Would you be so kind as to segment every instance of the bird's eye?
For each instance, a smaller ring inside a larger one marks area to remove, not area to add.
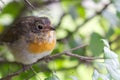
[[[38,25],[37,27],[39,30],[44,28],[43,27],[42,25]]]
[[[31,31],[35,33],[39,33],[44,27],[44,25],[43,24],[39,22],[35,22],[33,26],[32,27]]]
[[[35,29],[38,31],[42,30],[44,27],[44,25],[39,21],[40,22],[35,22]]]

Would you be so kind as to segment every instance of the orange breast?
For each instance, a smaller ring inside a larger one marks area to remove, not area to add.
[[[52,42],[42,41],[44,42],[36,43],[31,43],[28,45],[28,49],[31,53],[38,54],[46,51],[50,51],[55,47],[56,41],[54,39]]]

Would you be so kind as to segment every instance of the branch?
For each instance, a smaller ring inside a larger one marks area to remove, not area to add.
[[[63,13],[59,20],[58,24],[54,27],[57,28],[61,25],[61,24],[64,17],[65,15],[66,17],[67,13]]]
[[[80,45],[71,49],[63,51],[64,52],[58,53],[54,55],[49,56],[48,58],[52,60],[55,59],[68,52],[76,50],[87,46],[87,44],[83,44],[85,45]]]
[[[89,60],[94,60],[98,59],[102,59],[104,58],[92,57],[86,57],[75,54],[74,54],[70,52],[66,52],[65,55],[72,57],[78,58],[80,60],[86,60],[84,61]]]
[[[35,9],[35,8],[31,3],[30,1],[26,0],[24,0],[27,5],[33,9]]]
[[[48,56],[45,58],[43,58],[34,63],[30,65],[25,65],[25,66],[24,70],[23,68],[20,70],[16,72],[6,76],[6,77],[1,78],[0,80],[6,80],[10,79],[10,78],[18,75],[24,71],[28,70],[29,68],[30,70],[30,66],[39,62],[40,61],[45,61],[46,59],[50,61],[51,60],[59,58],[60,56],[64,54],[64,55],[77,58],[80,60],[91,60],[100,59],[104,59],[102,58],[98,58],[86,57],[75,54],[72,54],[70,51],[76,50],[87,46],[88,45],[80,45],[78,46],[73,48],[69,50],[66,50],[60,53],[55,54],[50,56]]]
[[[0,0],[1,3],[5,5],[4,1]]]
[[[4,5],[5,5],[4,1],[0,0],[0,2]],[[0,6],[0,11],[2,11],[2,6]]]
[[[80,27],[84,25],[92,19],[97,15],[100,15],[105,9],[106,11],[106,9],[112,2],[111,0],[108,4],[104,5],[104,6],[101,10],[97,12],[92,16],[86,19],[81,25],[77,26],[77,28],[72,32],[77,32],[78,31]]]
[[[46,1],[43,1],[39,3],[40,2],[34,2],[33,4],[36,8],[40,8],[38,7],[49,5],[55,3],[60,3],[62,1],[60,0],[50,0]]]
[[[93,15],[85,20],[82,24],[78,25],[76,29],[72,32],[69,32],[68,34],[63,40],[66,39],[70,38],[71,34],[78,32],[79,28],[81,28],[83,26],[95,17],[95,16],[100,15],[101,15],[102,12],[107,9],[107,8],[112,2],[111,0],[109,3],[104,6],[101,10],[97,12]],[[62,41],[62,39],[60,40],[61,41]]]
[[[25,70],[22,69],[14,73],[10,74],[5,77],[1,78],[0,80],[11,80],[11,78],[18,75],[23,72],[24,72],[29,69],[31,68],[29,67],[31,66],[27,65],[25,66]]]
[[[24,1],[28,6],[29,7],[33,8],[31,9],[36,9],[42,7],[42,6],[46,6],[50,4],[57,3],[61,2],[61,0],[55,1],[57,0],[52,0],[44,1],[40,2],[42,1],[38,2],[40,1],[35,1],[31,2],[28,0],[24,0]]]
[[[78,59],[83,61],[84,59],[85,61],[88,60],[92,61],[98,59],[102,59],[104,58],[100,58],[88,57],[82,56],[75,54],[71,53],[70,51],[76,50],[80,48],[82,48],[88,45],[84,45],[80,46],[82,45],[78,46],[69,50],[63,51],[63,52],[52,55],[45,58],[43,58],[39,60],[35,63],[34,63],[31,65],[38,63],[40,61],[45,61],[46,59],[46,58],[50,60],[56,59],[62,55],[64,55],[77,58]],[[98,12],[94,15],[84,21],[81,25],[77,26],[77,28],[71,33],[77,32],[81,26],[83,26],[97,15],[100,15],[109,5],[110,3],[111,5],[111,1],[108,5],[107,3],[102,10]],[[18,75],[23,72],[23,67],[22,69],[16,72],[6,76],[6,77],[1,78],[0,80],[7,80],[13,77]],[[35,7],[32,5],[31,4],[28,0],[23,0],[27,2],[26,3],[30,6],[31,6],[32,9]],[[25,71],[29,69],[30,69],[29,65],[26,65]],[[62,23],[60,22],[57,24],[59,25]],[[70,32],[68,36],[71,36],[71,34]],[[65,15],[61,16],[61,17],[65,17],[63,16]]]

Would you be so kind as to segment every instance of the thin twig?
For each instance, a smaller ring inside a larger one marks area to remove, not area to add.
[[[68,13],[63,13],[60,18],[58,24],[54,27],[57,28],[61,25],[63,19],[67,14]]]
[[[104,6],[101,10],[97,12],[92,16],[84,21],[81,25],[77,26],[77,27],[74,32],[77,32],[81,26],[85,25],[86,23],[92,19],[97,15],[100,15],[112,2],[111,0],[109,3]]]
[[[0,0],[2,4],[6,5],[5,4],[3,0]]]
[[[92,16],[86,19],[81,25],[77,26],[77,28],[72,32],[77,32],[78,31],[80,27],[84,25],[92,19],[97,15],[100,15],[112,2],[113,1],[110,2],[104,6],[101,10],[97,12]]]
[[[26,69],[24,70],[23,68],[19,70],[18,71],[8,75],[7,76],[0,79],[1,80],[8,80],[15,76],[19,75],[20,73],[25,72],[25,71],[30,69],[31,67],[31,65],[27,65],[23,67]]]
[[[58,53],[54,55],[49,56],[48,59],[52,60],[55,59],[68,52],[76,50],[87,46],[87,44],[82,44],[84,45],[80,45],[71,49],[63,51],[64,52]]]
[[[55,54],[47,57],[48,58],[47,59],[51,60],[56,59],[65,53],[71,51],[76,50],[80,48],[82,48],[88,45],[80,45],[78,46],[73,48],[69,50],[66,50],[60,53]],[[0,80],[7,80],[7,79],[18,75],[23,72],[23,67],[22,69],[16,72],[6,76],[6,77],[1,78]],[[43,58],[41,59],[36,62],[30,65],[32,65],[38,63],[40,61],[42,61],[46,59],[46,58]],[[25,68],[24,72],[25,71],[29,69],[29,67],[27,67],[28,65],[25,66],[28,68]],[[6,63],[8,63],[7,61]],[[9,61],[9,63],[10,63],[10,62]],[[13,63],[14,63],[14,62],[13,61]]]
[[[30,1],[26,0],[24,0],[27,5],[29,5],[32,9],[36,9],[35,8],[31,3]]]
[[[0,0],[0,2],[4,5],[5,5],[4,1]],[[3,10],[1,5],[0,7],[0,11],[2,11]]]
[[[74,54],[70,52],[66,52],[65,55],[77,58],[81,60],[92,60],[101,59],[105,59],[103,58],[94,57],[90,57],[80,56],[81,55]]]
[[[7,76],[1,79],[0,80],[9,80],[14,76],[19,75],[20,72],[21,74],[22,70],[22,69],[18,71]]]
[[[67,39],[70,38],[71,34],[75,33],[79,31],[79,27],[80,28],[90,21],[91,20],[96,16],[101,14],[104,10],[106,10],[108,6],[113,2],[111,0],[109,3],[104,6],[101,10],[97,12],[93,15],[85,20],[82,24],[78,25],[76,29],[72,32],[69,32],[68,35],[62,40]],[[61,40],[63,39],[59,40],[61,41]]]
[[[75,54],[71,54],[73,53],[69,52],[77,49],[82,48],[88,45],[81,45],[83,46],[78,46],[69,50],[64,51],[60,53],[54,55],[48,56],[47,59],[52,60],[57,58],[64,54],[68,56],[74,57],[77,58],[81,60],[93,60],[98,59],[102,59],[104,58],[100,58],[86,57]],[[23,69],[20,70],[12,74],[8,75],[7,76],[0,79],[1,80],[7,80],[7,79],[15,76],[18,75],[23,72]],[[46,58],[43,58],[37,61],[37,62],[32,64],[32,65],[38,63],[40,61],[42,61],[46,59]],[[27,67],[27,69],[26,67],[24,71],[28,70],[30,67]],[[28,66],[27,64],[26,66]]]
[[[93,60],[98,59],[102,59],[104,58],[100,58],[86,57],[75,54],[73,54],[69,51],[71,51],[87,46],[85,45],[83,46],[78,46],[74,48],[70,49],[72,50],[67,50],[57,54],[46,57],[49,59],[55,59],[59,57],[64,54],[68,56],[74,57],[79,59],[82,60]],[[75,32],[77,32],[79,28],[95,17],[96,15],[100,14],[106,9],[109,4],[107,4],[102,10],[91,17],[87,19],[83,22],[84,23],[80,25],[76,28]],[[15,76],[18,75],[23,72],[23,69],[20,70],[12,74],[8,75],[7,76],[0,79],[1,80],[7,80],[7,79]],[[23,0],[33,9],[36,8],[27,0]],[[43,58],[38,61],[44,60],[46,59],[44,58]],[[27,68],[26,70],[28,70]],[[34,62],[34,64],[35,64],[35,63]]]

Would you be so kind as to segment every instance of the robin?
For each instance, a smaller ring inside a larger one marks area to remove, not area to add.
[[[26,17],[25,17],[18,19],[18,21],[11,27],[4,31],[0,40],[1,42],[5,44],[12,53],[15,58],[15,61],[20,63],[28,65],[29,64],[31,64],[37,61],[37,60],[42,58],[50,54],[54,48],[56,43],[55,29],[51,26],[51,24],[50,20],[46,17],[38,17],[32,16],[28,16]]]

